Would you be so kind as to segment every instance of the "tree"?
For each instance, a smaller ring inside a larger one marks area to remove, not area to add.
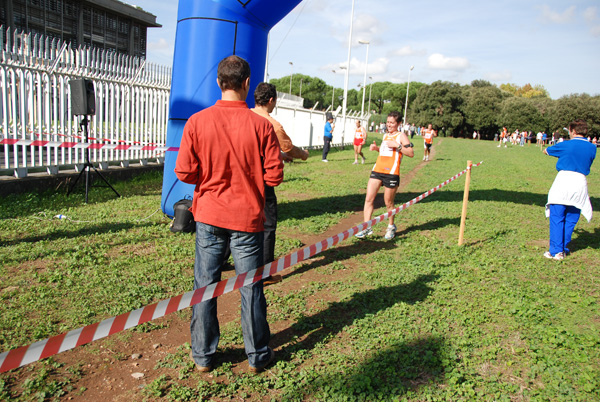
[[[383,114],[383,107],[387,100],[384,95],[388,86],[393,84],[390,82],[387,81],[383,82],[376,82],[372,84],[371,93],[371,107],[375,110],[377,114]]]
[[[414,104],[414,119],[416,124],[423,126],[428,124],[432,124],[434,129],[441,130],[455,136],[466,133],[465,121],[462,110],[464,102],[463,89],[459,84],[443,81],[437,81],[429,85],[424,85],[419,88]]]
[[[544,117],[531,101],[529,99],[517,97],[509,97],[502,102],[499,116],[497,121],[498,125],[507,127],[508,131],[511,132],[516,130],[537,132],[545,130],[548,124]]]
[[[591,97],[589,94],[573,94],[564,96],[554,102],[549,109],[549,126],[551,131],[561,130],[565,127],[572,121],[578,119],[583,119],[588,123],[590,136],[595,136],[600,135],[600,96]]]
[[[532,86],[528,83],[521,87],[515,84],[506,83],[508,84],[501,84],[500,89],[511,94],[515,96],[527,98],[544,97],[550,98],[547,91],[542,85],[538,85]]]
[[[303,107],[307,108],[311,108],[318,102],[321,108],[331,104],[331,87],[326,84],[322,79],[300,74],[294,74],[292,77],[292,95],[299,96],[301,90],[301,94],[304,99]],[[271,79],[270,83],[276,86],[278,91],[288,93],[290,86],[290,76],[277,79]]]
[[[493,87],[493,83],[492,85],[489,81],[478,79],[480,80],[473,80],[471,83],[471,87],[479,88],[484,87]]]
[[[483,138],[493,138],[494,134],[499,131],[498,120],[498,115],[500,111],[503,98],[501,90],[491,85],[482,85],[474,86],[465,89],[466,102],[464,109],[464,113],[467,125],[480,132]]]

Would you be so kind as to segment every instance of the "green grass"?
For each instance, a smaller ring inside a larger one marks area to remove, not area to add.
[[[376,236],[366,240],[350,239],[309,262],[301,263],[285,281],[299,280],[303,272],[313,271],[317,279],[294,292],[284,292],[277,286],[266,288],[270,324],[284,328],[275,333],[277,361],[266,373],[254,376],[235,369],[235,364],[244,360],[243,343],[238,321],[223,326],[220,352],[224,360],[214,371],[215,380],[191,371],[187,344],[158,363],[156,368],[170,373],[150,378],[140,398],[180,401],[204,399],[320,400],[493,401],[600,401],[600,312],[599,303],[600,220],[579,221],[572,244],[573,254],[562,262],[544,260],[548,234],[544,208],[548,190],[555,176],[555,159],[544,155],[535,146],[498,148],[491,142],[445,138],[435,144],[436,157],[419,170],[395,202],[404,203],[463,170],[468,160],[485,162],[472,172],[464,247],[457,246],[464,181],[463,177],[398,215],[398,236],[390,243],[383,239],[384,224],[375,227]],[[169,233],[168,220],[159,214],[161,175],[150,174],[115,187],[125,197],[115,200],[111,191],[93,189],[90,205],[83,204],[80,195],[28,194],[2,197],[0,204],[0,352],[25,345],[192,289],[194,235]],[[353,150],[333,150],[326,165],[315,150],[308,161],[286,165],[284,183],[276,190],[280,203],[277,254],[281,256],[303,245],[300,237],[319,235],[362,207],[367,179],[375,154],[367,151],[368,164],[353,166]],[[79,371],[44,362],[38,369],[21,368],[28,375],[0,374],[0,399],[20,398],[26,400],[58,398],[73,391]],[[594,209],[600,211],[600,161],[587,179]],[[402,161],[401,177],[419,165],[422,157],[420,141],[416,140],[416,157]],[[61,213],[73,220],[51,219]]]

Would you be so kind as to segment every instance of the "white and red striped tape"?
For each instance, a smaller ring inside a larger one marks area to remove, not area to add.
[[[391,211],[377,217],[367,222],[362,223],[334,236],[290,254],[255,270],[240,274],[227,280],[223,280],[169,299],[164,300],[121,315],[37,342],[30,345],[17,348],[0,354],[0,373],[13,369],[74,348],[81,345],[94,341],[183,309],[230,292],[251,284],[279,272],[326,250],[357,233],[415,204],[461,176],[469,170],[471,166],[437,186]],[[480,166],[482,162],[472,166]]]
[[[145,143],[138,141],[129,141],[120,139],[98,138],[92,136],[88,136],[88,140],[96,141],[120,143],[123,144],[146,145],[161,145],[157,143]],[[85,138],[85,137],[81,135],[71,134],[57,133],[37,132],[29,130],[28,129],[28,133],[34,135],[38,137],[45,136],[51,137],[52,136],[57,136],[65,138],[75,138],[81,140]]]
[[[0,145],[34,146],[46,146],[59,148],[80,149],[122,150],[143,151],[161,151],[165,152],[170,151],[178,151],[180,147],[169,147],[158,145],[147,145],[125,144],[86,143],[66,141],[60,142],[56,141],[17,139],[5,139],[0,140]]]

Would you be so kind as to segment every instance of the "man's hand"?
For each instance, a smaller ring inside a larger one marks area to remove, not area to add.
[[[373,141],[373,142],[370,146],[370,148],[369,146],[370,151],[376,151],[378,147],[377,146],[375,141]]]

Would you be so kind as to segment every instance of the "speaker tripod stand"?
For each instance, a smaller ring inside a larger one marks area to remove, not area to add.
[[[90,184],[89,177],[90,173],[90,169],[93,169],[96,174],[103,180],[107,187],[113,190],[117,197],[121,197],[119,193],[110,185],[106,179],[96,168],[90,161],[89,152],[89,148],[86,148],[85,153],[85,163],[83,164],[83,168],[73,183],[68,191],[67,196],[69,196],[78,182],[84,173],[85,175],[85,203],[88,204],[88,196]],[[88,126],[89,121],[87,115],[85,115],[79,126],[84,130],[85,136],[85,140],[86,144],[89,143]]]

